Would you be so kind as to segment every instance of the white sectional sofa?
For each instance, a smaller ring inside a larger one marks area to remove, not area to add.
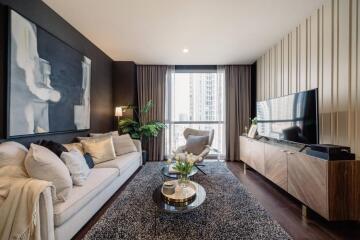
[[[116,157],[116,159],[95,165],[83,186],[74,186],[69,198],[64,202],[53,204],[50,189],[46,189],[41,195],[39,205],[40,213],[41,233],[42,239],[55,240],[64,240],[71,239],[106,202],[136,171],[142,164],[142,151],[140,141],[134,140],[138,152],[133,152]]]

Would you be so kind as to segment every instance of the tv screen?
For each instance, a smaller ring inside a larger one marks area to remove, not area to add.
[[[258,123],[257,126],[259,135],[270,138],[300,143],[311,144],[318,144],[318,120],[317,89],[312,89],[314,90],[305,91],[282,97],[259,102],[257,102],[257,119]]]

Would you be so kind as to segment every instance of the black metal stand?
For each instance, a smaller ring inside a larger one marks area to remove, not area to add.
[[[208,175],[199,167],[202,166],[206,166],[202,164],[194,164],[194,165],[199,171],[205,175]]]

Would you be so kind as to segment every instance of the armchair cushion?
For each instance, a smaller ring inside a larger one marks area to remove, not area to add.
[[[197,155],[201,154],[208,144],[209,140],[209,137],[207,136],[199,136],[189,135],[187,139],[185,151],[186,151],[195,155]]]

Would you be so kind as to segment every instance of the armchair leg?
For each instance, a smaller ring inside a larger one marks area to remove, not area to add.
[[[205,175],[208,175],[198,166],[205,166],[203,165],[199,165],[195,164],[194,166],[202,173]]]

